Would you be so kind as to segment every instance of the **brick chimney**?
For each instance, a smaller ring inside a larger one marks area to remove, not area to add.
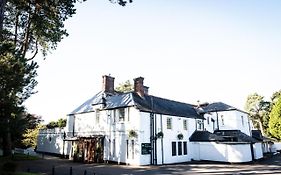
[[[135,78],[134,81],[134,92],[136,92],[139,96],[144,97],[144,95],[148,95],[148,89],[149,87],[143,85],[143,82],[144,78],[142,77],[137,77],[139,78]]]
[[[105,75],[103,75],[102,78],[103,78],[102,87],[102,91],[106,93],[110,93],[113,94],[114,92],[114,80],[115,78],[110,76],[109,74],[109,76]]]

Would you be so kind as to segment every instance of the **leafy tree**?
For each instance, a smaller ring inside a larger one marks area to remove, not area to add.
[[[60,118],[60,119],[57,120],[59,121],[52,121],[50,122],[45,126],[49,129],[56,128],[57,127],[62,128],[66,126],[66,121],[67,123],[66,119],[64,119]]]
[[[68,35],[64,27],[64,22],[75,13],[74,5],[77,0],[62,0],[50,1],[44,0],[40,1],[34,0],[0,0],[0,99],[1,113],[0,111],[1,124],[5,129],[4,134],[2,135],[4,151],[4,155],[10,155],[11,153],[13,139],[11,131],[11,127],[14,126],[14,118],[18,118],[22,115],[24,107],[22,105],[23,101],[33,94],[33,90],[37,83],[35,79],[36,75],[37,75],[36,70],[38,67],[37,63],[32,60],[34,59],[40,49],[45,57],[49,50],[56,49],[57,44],[64,37]]]
[[[281,140],[281,96],[279,96],[278,99],[274,105],[271,112],[270,112],[269,129],[271,135],[279,140]]]
[[[11,43],[2,41],[0,44],[0,109],[1,107],[0,116],[1,122],[0,124],[3,129],[3,134],[0,134],[3,140],[4,155],[11,155],[12,142],[11,127],[13,127],[15,121],[22,116],[24,112],[24,108],[22,105],[23,101],[27,99],[30,95],[34,93],[33,89],[36,85],[35,77],[37,76],[36,70],[38,66],[35,62],[31,61],[32,62],[27,63],[25,58],[21,57],[16,51],[15,46]]]
[[[126,6],[126,5],[128,2],[131,3],[134,1],[132,0],[108,0],[113,3],[117,3],[122,6]]]
[[[120,83],[118,87],[115,88],[116,91],[125,93],[128,92],[133,91],[134,87],[133,86],[129,80],[125,81],[124,83]]]
[[[252,94],[250,94],[247,98],[245,106],[245,110],[249,113],[255,127],[261,130],[262,134],[264,135],[267,130],[268,126],[270,107],[270,102],[265,101],[263,96],[260,95],[256,93]]]
[[[281,94],[281,90],[274,92],[271,97],[271,105],[273,108],[273,106],[277,101]]]
[[[22,140],[22,144],[26,147],[31,147],[35,148],[37,144],[37,139],[39,132],[39,130],[45,128],[45,126],[41,124],[37,125],[35,128],[31,129],[27,129],[23,135],[24,139]]]
[[[57,122],[58,127],[61,128],[66,127],[66,124],[67,120],[65,119],[60,118]]]
[[[64,22],[77,12],[73,5],[80,0],[0,0],[0,110],[0,122],[1,128],[6,128],[0,136],[4,149],[4,155],[11,155],[12,144],[11,127],[13,120],[13,118],[18,117],[24,112],[22,102],[35,92],[33,90],[37,83],[35,79],[38,66],[33,60],[40,50],[45,58],[47,54],[50,50],[56,49],[57,45],[64,37],[69,36],[64,26]],[[130,0],[109,0],[120,5],[125,6],[127,2],[133,2]]]

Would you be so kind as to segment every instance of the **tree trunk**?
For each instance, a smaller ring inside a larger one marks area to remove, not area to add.
[[[264,129],[262,123],[263,122],[259,119],[258,121],[259,127],[263,136],[264,136]]]
[[[0,41],[2,41],[3,37],[3,28],[4,14],[4,9],[6,4],[6,0],[0,0]]]
[[[10,122],[8,117],[6,120],[6,132],[4,133],[3,144],[3,155],[6,156],[11,156],[12,154],[12,142],[11,137],[10,126]]]

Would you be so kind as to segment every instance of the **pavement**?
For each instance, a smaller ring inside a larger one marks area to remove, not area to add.
[[[107,164],[99,163],[89,164],[77,163],[70,160],[57,158],[59,157],[46,156],[45,155],[43,159],[26,161],[18,161],[19,166],[17,171],[28,172],[40,172],[46,175],[135,175],[162,175],[175,174],[179,175],[190,174],[198,174],[213,175],[232,174],[236,175],[249,174],[267,174],[265,175],[274,174],[281,174],[281,154],[276,155],[267,157],[267,158],[253,162],[247,163],[236,164],[202,161],[190,162],[178,164],[155,166],[133,166],[127,165]]]

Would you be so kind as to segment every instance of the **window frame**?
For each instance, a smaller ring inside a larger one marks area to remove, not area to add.
[[[172,129],[172,117],[167,117],[166,121],[167,129]]]
[[[183,155],[187,155],[188,151],[187,150],[187,141],[184,141],[183,144]]]
[[[221,123],[223,127],[225,125],[224,116],[225,115],[221,115]]]
[[[183,122],[183,130],[188,130],[188,123],[187,119],[184,119]]]
[[[119,108],[118,111],[118,121],[120,122],[124,122],[125,120],[125,108]]]
[[[100,122],[100,110],[97,109],[95,112],[96,118],[96,124],[99,124]]]
[[[181,145],[183,145],[181,141],[179,141],[178,144],[178,156],[184,155],[183,154],[183,149],[182,151],[183,146]]]
[[[171,142],[172,146],[172,156],[177,156],[177,146],[176,142]]]

